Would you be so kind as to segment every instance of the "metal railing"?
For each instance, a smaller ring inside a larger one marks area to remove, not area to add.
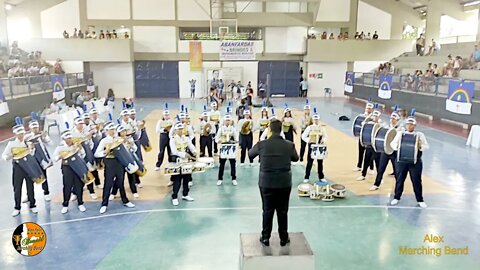
[[[436,96],[448,96],[448,86],[450,80],[460,80],[466,82],[474,82],[475,88],[473,99],[480,97],[480,80],[469,80],[460,78],[446,77],[431,77],[399,75],[392,75],[393,78],[391,88],[394,91],[400,91],[430,94]],[[359,73],[357,72],[353,74],[355,78],[354,85],[361,85],[379,88],[380,76],[374,73]]]
[[[443,37],[439,38],[439,43],[442,44],[453,44],[457,43],[474,42],[476,41],[476,35],[459,35],[461,36],[457,36]]]
[[[52,78],[60,75],[54,74],[50,75],[31,76],[25,77],[0,78],[0,83],[2,86],[4,95],[6,99],[12,99],[18,96],[31,95],[44,92],[52,91]],[[82,85],[86,85],[89,79],[92,78],[93,80],[93,73],[67,73],[63,74],[64,78],[64,88],[67,88]]]

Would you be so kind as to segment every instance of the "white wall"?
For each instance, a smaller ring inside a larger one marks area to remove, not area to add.
[[[132,3],[133,19],[140,20],[175,20],[175,0],[133,0]]]
[[[210,0],[177,0],[177,6],[178,20],[210,20],[210,15],[209,17],[210,9]]]
[[[43,38],[63,38],[62,32],[65,30],[71,34],[73,34],[73,28],[81,29],[80,28],[79,0],[69,0],[52,7],[45,10],[41,12],[41,20],[42,34]]]
[[[379,39],[390,39],[391,35],[391,28],[392,16],[391,14],[363,2],[359,1],[358,11],[357,26],[357,31],[359,32],[364,31],[365,36],[369,31],[373,37],[374,31],[378,31]]]
[[[317,14],[316,21],[323,22],[346,22],[350,21],[350,0],[321,0],[319,9]]]
[[[375,69],[382,63],[388,62],[390,60],[386,60],[384,61],[355,61],[354,64],[354,72],[358,72],[367,73],[371,72]]]
[[[113,20],[118,19],[130,19],[130,0],[87,0],[87,19],[111,19]]]
[[[202,43],[202,52],[205,53],[219,53],[220,51],[220,46],[221,42],[219,41],[201,41]],[[180,40],[178,46],[178,52],[181,53],[189,53],[189,41],[184,40]],[[263,41],[253,41],[254,43],[256,53],[262,53],[263,51]]]
[[[262,12],[263,7],[263,3],[262,2],[248,1],[238,1],[236,2],[237,8],[237,12]]]
[[[307,3],[305,2],[289,2],[285,1],[287,2],[266,2],[266,12],[270,12],[275,13],[273,12],[286,13],[296,13],[300,12],[304,13],[307,12]]]
[[[176,53],[176,28],[172,26],[133,26],[134,52],[153,52],[172,53]]]
[[[26,40],[30,39],[34,37],[34,33],[32,27],[32,23],[28,17],[16,17],[12,18],[8,17],[7,20],[7,29],[8,39],[10,44],[14,41],[19,41]],[[21,44],[19,44],[19,45],[21,49]]]
[[[306,38],[308,27],[265,27],[265,43],[266,41],[265,51],[268,53],[290,53],[295,54],[304,53],[306,50]]]
[[[77,73],[84,72],[84,66],[82,61],[62,61],[62,66],[63,70],[67,73]],[[56,61],[46,61],[52,65],[54,65]]]
[[[190,98],[190,87],[189,80],[194,79],[197,81],[196,86],[196,91],[195,93],[197,98],[204,96],[208,93],[206,87],[206,77],[203,71],[190,71],[190,63],[187,61],[180,61],[178,66],[179,72],[179,98]],[[203,69],[214,68],[220,68],[220,62],[209,62],[203,61]]]
[[[245,86],[247,85],[250,80],[251,84],[255,94],[256,92],[258,80],[258,62],[256,61],[247,62],[245,61],[237,61],[235,62],[223,62],[223,67],[239,67],[243,68],[243,75],[242,82]]]
[[[111,88],[114,90],[116,98],[129,97],[134,97],[134,72],[133,63],[106,63],[90,62],[90,69],[94,74],[95,85],[98,85],[99,93],[100,96],[106,96],[109,88]]]
[[[344,88],[345,74],[347,70],[347,62],[309,62],[307,65],[307,74],[305,75],[308,79],[308,97],[324,97],[324,88],[331,88],[333,92],[333,96],[339,97],[343,96]],[[312,73],[323,73],[323,79],[312,79],[308,78],[308,74]]]

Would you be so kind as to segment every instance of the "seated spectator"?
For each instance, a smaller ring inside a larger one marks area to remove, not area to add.
[[[456,56],[454,61],[453,68],[453,77],[458,77],[459,75],[460,69],[462,68],[463,64],[463,60],[461,56]]]
[[[83,39],[84,39],[84,36],[85,38],[83,31],[82,33],[81,28],[78,32],[78,38]]]
[[[322,40],[326,40],[327,38],[327,32],[324,31],[321,36],[321,38]]]
[[[129,32],[125,32],[124,37],[125,39],[129,39],[130,37],[128,33]]]
[[[370,32],[368,32],[366,37],[364,38],[367,40],[371,40],[372,38]]]
[[[118,37],[115,29],[114,31],[113,29],[112,33],[112,37],[113,39],[117,39]]]
[[[480,50],[477,44],[474,46],[474,50],[471,55],[468,64],[470,69],[479,69],[478,64],[480,61]]]
[[[427,68],[427,70],[429,70],[433,71],[433,67],[432,63],[428,63]]]
[[[335,38],[333,33],[331,33],[329,37],[329,40],[334,40]]]
[[[77,30],[78,32],[77,28],[74,28],[74,32],[72,38],[78,38],[78,33]]]
[[[61,59],[57,59],[57,60],[54,65],[54,73],[57,74],[65,74],[65,71],[63,70],[62,63]]]
[[[99,37],[99,39],[105,39],[105,37],[106,39],[105,34],[103,30],[100,30]]]
[[[440,77],[441,75],[441,71],[437,64],[434,64],[433,67],[433,73],[435,77]]]
[[[337,37],[338,40],[343,40],[343,35],[344,34],[340,33],[339,34]]]
[[[430,47],[429,48],[429,52],[427,54],[428,56],[432,56],[437,54],[440,49],[440,44],[438,43],[433,39],[432,38],[432,43]]]
[[[67,31],[65,30],[64,29],[63,36],[64,38],[68,39],[69,37],[69,35]]]
[[[49,73],[49,68],[45,65],[44,65],[40,68],[39,73],[39,75],[49,75],[50,71]]]
[[[87,30],[86,30],[84,35],[85,37],[85,39],[90,39],[91,37],[91,35],[89,31]]]
[[[349,38],[349,33],[347,32],[345,32],[343,36],[344,41],[345,40],[348,40]]]
[[[365,35],[363,31],[362,31],[359,36],[359,39],[364,40],[365,39]]]
[[[405,81],[404,88],[407,88],[409,90],[413,90],[413,86],[415,81],[413,76],[409,73],[408,72],[405,78]]]
[[[107,30],[105,35],[106,39],[111,39],[112,37],[112,36],[109,30]]]
[[[390,63],[388,63],[388,71],[387,69],[388,74],[395,74],[395,67]]]
[[[425,74],[421,79],[420,81],[420,85],[418,90],[421,91],[427,92],[431,92],[431,88],[430,88],[433,83],[433,75],[432,71],[428,70],[427,70]]]
[[[354,39],[360,39],[360,35],[359,32],[355,32],[357,33],[355,34]]]
[[[195,33],[193,37],[193,40],[198,40],[199,38],[197,33]]]
[[[378,37],[377,31],[375,31],[373,36],[373,40],[378,40],[379,36]]]
[[[97,35],[95,31],[92,31],[90,35],[90,38],[95,39],[97,39]]]

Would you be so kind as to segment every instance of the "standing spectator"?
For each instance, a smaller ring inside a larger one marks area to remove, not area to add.
[[[266,85],[261,81],[260,81],[258,87],[259,91],[259,95],[263,100],[266,96]]]
[[[413,85],[415,80],[414,80],[413,76],[409,73],[407,73],[405,81],[405,83],[404,87],[408,89],[409,90],[413,90]]]
[[[189,82],[191,87],[190,86],[191,94],[190,96],[191,98],[192,101],[195,97],[195,93],[196,81],[195,79],[191,79]]]
[[[378,37],[377,31],[375,31],[373,36],[373,40],[378,40],[379,36]]]
[[[416,50],[417,56],[422,56],[424,51],[425,41],[424,35],[422,34],[417,38],[416,43]]]
[[[125,39],[129,39],[130,37],[128,32],[125,32],[124,37]]]
[[[329,37],[329,40],[334,40],[335,38],[333,33],[331,33]]]
[[[112,31],[112,37],[113,39],[117,39],[118,37],[115,29],[113,30]]]
[[[64,29],[63,36],[66,40],[67,39],[69,38],[69,35],[67,31],[65,30]]]
[[[107,98],[105,100],[104,106],[107,106],[110,113],[112,113],[115,107],[115,95],[113,89],[109,88],[107,94]]]
[[[84,34],[81,30],[81,28],[78,32],[78,38],[83,39],[84,38]]]
[[[77,28],[74,28],[74,32],[72,37],[74,38],[78,38],[78,34],[77,30],[78,32]]]
[[[301,86],[302,91],[301,92],[301,97],[307,97],[308,91],[308,84],[306,79],[303,79],[300,84]]]
[[[456,56],[454,61],[453,70],[453,77],[458,77],[459,75],[460,70],[463,65],[463,60],[460,56]]]
[[[105,35],[103,30],[100,30],[99,39],[105,39]]]
[[[387,73],[391,74],[395,74],[395,67],[390,63],[388,63]]]
[[[438,43],[433,39],[432,38],[432,42],[427,55],[429,56],[436,55],[437,53],[440,49],[440,44]]]
[[[225,98],[224,87],[225,87],[224,83],[222,79],[219,79],[217,86],[219,93],[219,97],[223,104],[223,100],[224,101],[226,97]]]
[[[367,36],[364,38],[367,40],[371,40],[372,38],[370,32],[368,32]]]

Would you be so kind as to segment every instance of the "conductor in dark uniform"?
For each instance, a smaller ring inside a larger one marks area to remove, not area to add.
[[[291,162],[297,162],[299,158],[293,143],[282,138],[280,134],[282,127],[282,122],[274,118],[270,123],[270,128],[272,133],[271,137],[266,140],[258,142],[249,153],[249,158],[252,159],[260,155],[260,161],[259,186],[262,199],[263,217],[263,228],[260,241],[264,246],[269,246],[269,240],[271,235],[274,212],[277,212],[279,238],[281,246],[284,246],[290,242],[288,234],[288,217],[289,199],[292,183]]]

